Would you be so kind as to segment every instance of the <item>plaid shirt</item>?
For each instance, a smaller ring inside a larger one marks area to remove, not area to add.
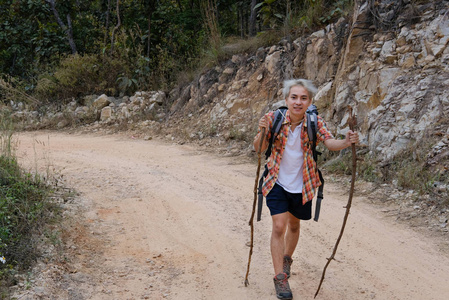
[[[306,116],[305,114],[301,132],[301,143],[304,154],[303,169],[303,187],[302,192],[303,200],[303,204],[313,199],[315,195],[316,190],[321,184],[317,170],[316,164],[313,158],[311,147],[311,142],[308,137]],[[268,195],[277,180],[279,172],[280,164],[284,151],[287,140],[290,127],[290,120],[289,111],[287,110],[286,116],[280,130],[273,143],[271,156],[267,160],[268,174],[265,178],[263,183],[262,190],[264,196]],[[319,115],[318,118],[317,143],[334,137],[329,131],[325,122]],[[269,117],[269,128],[267,138],[271,139],[271,127],[273,126],[274,118],[274,112],[270,112],[267,114]]]

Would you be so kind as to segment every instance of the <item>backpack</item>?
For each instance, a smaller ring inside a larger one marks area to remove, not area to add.
[[[317,163],[318,155],[321,155],[321,152],[317,151],[316,148],[317,140],[316,136],[318,123],[317,114],[318,116],[318,111],[315,105],[311,104],[308,108],[306,112],[307,126],[307,131],[309,139],[312,143],[311,149],[315,163]],[[265,153],[265,158],[268,159],[270,157],[274,140],[279,132],[285,116],[288,107],[282,106],[275,111],[273,125],[271,129],[271,136],[268,147]],[[258,190],[258,200],[257,221],[261,221],[261,215],[262,211],[263,201],[262,187],[264,179],[268,174],[268,168],[266,163],[265,165],[265,169],[259,181]],[[315,211],[314,221],[318,221],[320,212],[321,202],[323,198],[324,180],[321,171],[317,169],[320,180],[322,184],[319,186],[317,196]]]

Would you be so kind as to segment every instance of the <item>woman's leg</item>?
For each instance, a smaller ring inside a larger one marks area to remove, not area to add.
[[[283,272],[283,260],[285,249],[285,234],[289,218],[290,213],[286,212],[287,213],[283,213],[277,214],[272,216],[272,224],[271,247],[271,251],[274,269],[276,275]]]

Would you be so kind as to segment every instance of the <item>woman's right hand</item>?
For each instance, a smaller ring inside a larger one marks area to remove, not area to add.
[[[258,125],[259,127],[259,131],[254,140],[254,149],[260,153],[266,150],[268,143],[267,139],[268,137],[267,131],[269,127],[269,119],[267,115],[264,115],[259,121]],[[264,139],[261,144],[261,140],[260,140],[264,135]]]
[[[269,116],[265,115],[259,120],[259,127],[262,131],[263,128],[265,128],[265,131],[269,126],[269,122],[268,117]]]

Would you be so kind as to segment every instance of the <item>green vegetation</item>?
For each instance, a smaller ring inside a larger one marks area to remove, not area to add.
[[[427,155],[430,151],[430,146],[435,144],[435,142],[430,142],[429,138],[423,140],[418,144],[412,143],[397,155],[390,165],[381,168],[382,176],[391,180],[397,180],[397,185],[402,188],[407,189],[413,189],[417,190],[422,194],[429,194],[438,196],[434,188],[434,183],[439,182],[449,184],[449,178],[441,174],[427,165]],[[447,199],[447,193],[444,198]]]
[[[0,101],[5,102],[6,85],[21,91],[21,98],[28,97],[34,101],[63,103],[90,94],[106,93],[112,96],[132,93],[137,90],[168,89],[181,80],[189,80],[204,68],[228,58],[233,54],[250,51],[277,41],[279,37],[297,35],[335,21],[342,16],[346,16],[352,7],[353,0],[312,0],[300,1],[268,0],[237,1],[223,0],[96,0],[92,1],[82,0],[0,0],[0,78],[3,82],[0,92]]]
[[[305,1],[263,0],[241,1],[219,0],[49,0],[0,0],[0,105],[9,105],[10,101],[40,110],[46,105],[62,105],[74,99],[81,103],[86,95],[106,93],[111,96],[129,95],[138,90],[170,89],[175,84],[193,79],[205,68],[220,63],[238,53],[252,53],[260,47],[275,44],[283,35],[293,38],[305,31],[311,31],[336,20],[351,10],[352,1],[310,0]],[[39,255],[34,237],[43,236],[57,244],[58,237],[56,233],[46,234],[45,224],[53,222],[57,205],[48,199],[54,194],[54,187],[48,184],[48,180],[36,174],[31,174],[21,169],[14,154],[14,128],[7,113],[0,113],[0,286],[7,286],[14,283],[14,273],[28,268]],[[237,141],[248,141],[253,135],[232,127],[228,138]],[[207,135],[216,135],[218,124],[212,124],[208,130]],[[65,118],[69,122],[76,121]]]
[[[52,193],[52,189],[41,176],[24,172],[19,165],[14,155],[13,126],[6,115],[2,113],[0,121],[0,232],[0,287],[5,287],[15,284],[13,275],[18,271],[27,270],[33,263],[39,255],[34,235],[39,235],[47,223],[54,219],[57,207],[49,198]],[[6,294],[0,294],[0,298],[5,298]]]
[[[421,195],[427,194],[432,195],[434,199],[439,199],[437,203],[445,206],[449,205],[447,192],[438,192],[434,185],[443,184],[449,185],[449,178],[441,174],[437,171],[426,165],[427,160],[426,156],[429,151],[429,145],[435,144],[430,142],[428,143],[422,142],[418,144],[411,143],[408,147],[399,152],[396,156],[387,161],[369,154],[358,153],[358,157],[362,159],[357,163],[357,167],[358,178],[366,181],[380,184],[385,183],[394,183],[399,189],[410,190],[415,190]],[[351,175],[352,171],[351,167],[352,163],[352,159],[350,151],[344,150],[341,154],[333,157],[331,153],[327,151],[324,156],[331,157],[328,162],[324,164],[324,168],[331,173],[342,175]]]

